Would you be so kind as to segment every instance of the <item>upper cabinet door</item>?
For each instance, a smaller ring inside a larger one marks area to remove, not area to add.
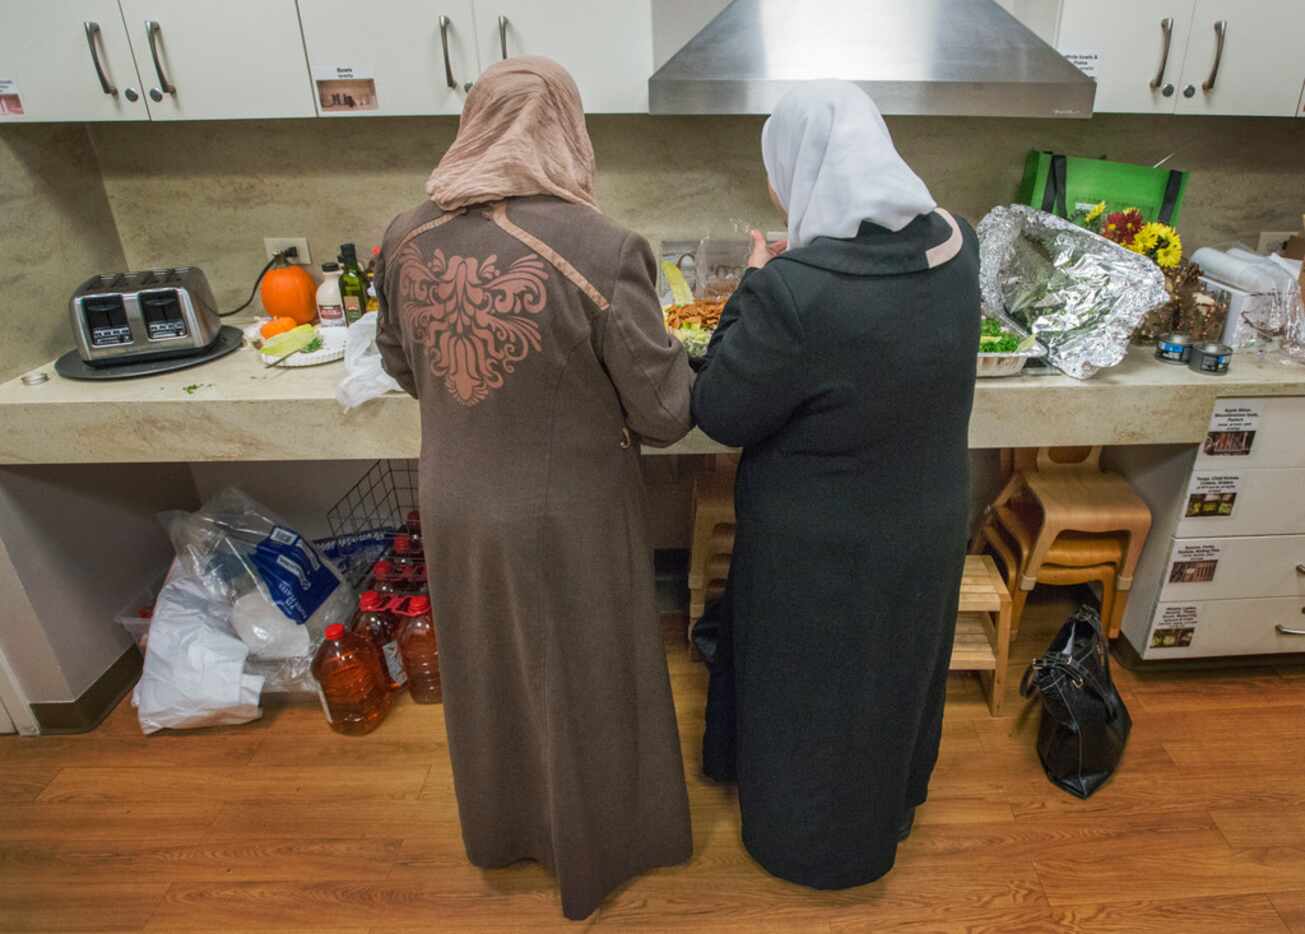
[[[317,110],[320,116],[460,114],[468,85],[478,77],[477,46],[471,0],[374,0],[363,8],[354,0],[300,0],[299,8]]]
[[[1062,11],[1057,47],[1066,57],[1095,61],[1095,78],[1098,84],[1094,112],[1173,113],[1179,96],[1180,80],[1196,0],[1158,0],[1139,4],[1136,0],[1065,0]]]
[[[474,0],[480,62],[485,69],[507,56],[542,55],[554,59],[569,71],[577,81],[586,112],[648,112],[648,80],[651,76],[653,51],[651,0]]]
[[[293,0],[121,0],[122,13],[154,120],[174,120],[309,117],[315,114],[297,9]]]
[[[117,0],[3,0],[4,25],[0,30],[0,122],[23,121],[89,121],[148,120],[149,116]]]
[[[1196,6],[1190,42],[1181,79],[1177,113],[1186,114],[1290,116],[1296,112],[1305,70],[1305,9],[1299,0],[1199,0]]]

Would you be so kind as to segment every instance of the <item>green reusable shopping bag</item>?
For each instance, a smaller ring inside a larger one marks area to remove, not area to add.
[[[1084,210],[1104,201],[1107,213],[1137,207],[1147,221],[1157,221],[1176,226],[1189,174],[1180,171],[1064,155],[1035,149],[1028,156],[1019,196],[1019,202],[1068,219],[1077,210]]]

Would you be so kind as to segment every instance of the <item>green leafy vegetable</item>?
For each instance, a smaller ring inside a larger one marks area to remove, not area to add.
[[[312,353],[316,351],[321,350],[323,346],[322,337],[318,336],[313,338],[310,342],[303,347],[301,351],[303,353]]]
[[[979,346],[979,353],[1013,353],[1021,350],[1021,340],[1019,336],[1002,327],[999,321],[991,318],[984,318],[981,323]]]

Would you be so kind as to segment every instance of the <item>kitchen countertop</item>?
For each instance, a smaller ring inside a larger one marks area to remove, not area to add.
[[[44,385],[26,386],[17,378],[0,386],[0,464],[255,461],[411,458],[420,452],[417,402],[396,393],[346,414],[334,399],[335,386],[344,373],[342,363],[309,368],[265,368],[253,350],[244,348],[226,358],[188,370],[140,379],[95,383],[64,380],[49,365],[39,368],[51,377]],[[1239,354],[1225,377],[1202,377],[1187,369],[1156,363],[1147,348],[1134,348],[1124,364],[1081,382],[1059,374],[978,380],[970,434],[970,447],[985,448],[1045,445],[1195,443],[1203,439],[1215,397],[1305,395],[1305,366],[1285,363],[1275,354],[1262,361]],[[727,450],[696,431],[675,446],[646,453],[693,454]]]

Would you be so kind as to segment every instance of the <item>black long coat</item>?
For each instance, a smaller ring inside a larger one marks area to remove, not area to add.
[[[747,274],[725,310],[693,392],[693,412],[701,428],[720,442],[743,448],[736,489],[737,533],[727,597],[732,613],[737,712],[737,772],[744,844],[761,865],[779,877],[818,888],[841,888],[873,881],[893,867],[897,828],[906,810],[924,802],[939,743],[944,694],[966,544],[969,492],[967,431],[973,397],[980,313],[977,243],[970,227],[941,212],[921,216],[896,234],[866,222],[853,240],[818,239]]]

